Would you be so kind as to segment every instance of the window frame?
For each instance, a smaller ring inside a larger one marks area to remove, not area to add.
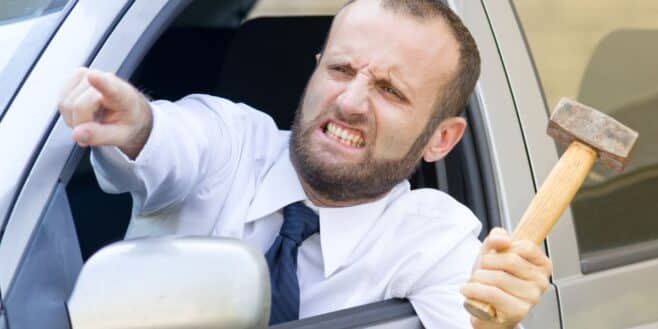
[[[29,34],[32,39],[36,35],[40,42],[30,42],[29,46],[21,45],[15,52],[23,52],[28,51],[28,55],[22,54],[18,57],[12,57],[9,62],[8,66],[2,74],[11,78],[0,84],[0,121],[2,121],[5,113],[22,84],[53,38],[76,4],[78,0],[69,0],[62,9],[57,20],[47,25],[42,24],[31,29]]]
[[[30,149],[22,150],[28,158],[15,164],[15,170],[24,172],[14,179],[16,195],[11,203],[5,204],[6,220],[0,244],[0,258],[3,266],[0,266],[0,290],[6,292],[11,290],[12,282],[41,215],[57,184],[67,182],[79,159],[78,152],[72,152],[77,147],[70,137],[70,130],[57,113],[56,96],[48,100],[50,109],[42,120],[43,124],[34,128],[36,136]],[[120,76],[129,75],[151,44],[174,17],[188,4],[191,0],[175,0],[141,1],[127,0],[99,5],[95,0],[78,0],[78,4],[53,40],[51,45],[59,45],[59,50],[77,40],[75,31],[82,23],[91,19],[102,26],[91,40],[95,44],[78,49],[79,55],[68,62],[67,70],[72,72],[77,66],[89,64],[92,68],[113,72]],[[50,54],[47,50],[24,85],[32,84],[51,74],[49,66],[61,61],[62,52],[54,51]],[[35,88],[33,84],[32,88],[20,89],[19,96],[9,109],[8,114],[20,113],[21,109],[29,106],[31,99],[40,94],[40,88]],[[25,115],[21,117],[17,114],[16,118],[8,122],[28,120]],[[51,82],[52,86],[39,86],[43,88],[58,88],[59,82]],[[5,129],[0,131],[9,134],[13,132]]]

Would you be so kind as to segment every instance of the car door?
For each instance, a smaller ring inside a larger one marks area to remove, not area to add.
[[[62,85],[78,66],[88,66],[123,75],[130,74],[145,51],[171,17],[175,17],[187,1],[139,1],[121,0],[104,2],[80,0],[71,2],[67,15],[25,78],[16,88],[16,93],[0,122],[0,149],[4,156],[0,178],[2,183],[0,211],[0,225],[3,229],[0,244],[0,290],[2,294],[2,317],[0,327],[16,329],[25,328],[68,328],[69,324],[64,303],[70,292],[82,263],[79,247],[65,188],[79,158],[80,151],[72,142],[69,129],[57,115],[57,101]]]
[[[553,282],[557,288],[563,328],[655,328],[658,322],[655,306],[658,302],[658,227],[655,220],[656,207],[655,194],[658,189],[655,144],[658,133],[656,126],[656,109],[658,90],[656,65],[658,30],[654,14],[658,8],[655,3],[643,1],[484,1],[507,74],[527,146],[535,183],[542,182],[563,149],[545,134],[549,113],[559,98],[564,96],[578,100],[608,114],[639,132],[640,137],[624,173],[617,174],[596,164],[568,210],[547,239],[548,251],[554,263]]]

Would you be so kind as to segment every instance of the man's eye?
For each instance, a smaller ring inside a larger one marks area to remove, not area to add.
[[[389,85],[380,85],[380,89],[384,92],[394,97],[399,100],[404,100],[404,98],[402,94],[396,89],[393,87]]]
[[[352,71],[351,68],[345,66],[339,65],[335,65],[337,66],[330,66],[330,70],[339,73],[347,75],[351,75],[353,73],[353,69]]]

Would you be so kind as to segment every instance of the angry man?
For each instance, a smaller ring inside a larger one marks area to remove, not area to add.
[[[477,238],[481,225],[468,209],[437,189],[411,190],[407,180],[420,160],[431,162],[444,158],[461,138],[467,122],[460,116],[479,76],[480,59],[474,39],[458,17],[439,0],[357,0],[348,2],[335,17],[326,43],[300,102],[291,132],[278,130],[271,118],[246,105],[207,95],[191,95],[176,102],[163,101],[149,102],[134,87],[110,74],[80,68],[63,92],[59,112],[73,129],[73,139],[83,146],[92,146],[92,161],[99,183],[108,193],[131,192],[134,201],[133,216],[127,235],[196,234],[241,238],[262,251],[268,261],[273,292],[271,325],[395,297],[408,298],[426,328],[515,328],[548,287],[552,264],[537,246],[527,241],[512,243],[504,229],[494,229],[481,245]],[[463,308],[464,296],[491,304],[501,313],[501,321],[487,322],[471,317]]]

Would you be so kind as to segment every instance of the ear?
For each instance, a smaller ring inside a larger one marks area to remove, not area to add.
[[[428,162],[433,162],[441,159],[446,156],[461,139],[465,130],[467,123],[465,119],[461,117],[451,117],[442,121],[438,126],[431,137],[423,153],[423,159]]]
[[[319,64],[322,54],[323,53],[319,52],[315,55],[316,63],[317,64]]]

